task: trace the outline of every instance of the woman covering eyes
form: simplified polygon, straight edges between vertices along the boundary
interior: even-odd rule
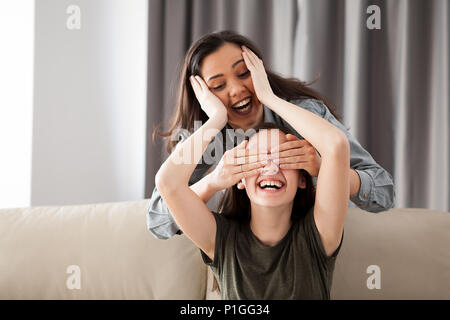
[[[328,197],[325,191],[319,192],[319,188],[335,187],[334,191],[342,191],[342,186],[322,181],[331,176],[330,165],[340,161],[325,160],[325,154],[330,160],[344,136],[350,149],[350,159],[347,163],[347,198],[364,210],[377,212],[391,208],[394,204],[395,194],[391,175],[379,165],[336,118],[319,94],[298,80],[284,78],[264,68],[260,52],[253,43],[246,38],[230,30],[206,35],[191,45],[186,55],[181,75],[175,114],[168,132],[162,132],[156,129],[154,134],[170,138],[166,148],[171,155],[159,171],[147,214],[147,226],[156,238],[165,239],[185,232],[201,250],[206,263],[210,264],[221,286],[224,298],[243,298],[304,297],[327,298],[335,256],[341,239],[343,218],[335,202],[329,212],[319,199]],[[307,277],[300,281],[297,273],[288,271],[275,273],[279,276],[273,279],[274,262],[281,258],[279,251],[288,250],[294,244],[310,251],[308,267],[316,271],[301,273]],[[242,145],[238,145],[253,129],[262,129],[269,136],[279,139],[255,149],[254,140],[264,133],[260,132]],[[248,240],[247,252],[240,246],[235,253],[239,261],[226,258],[236,241]],[[258,186],[250,184],[250,180],[274,172],[275,167],[278,181],[264,181]],[[298,188],[286,178],[286,171],[298,174]],[[276,202],[262,205],[258,199],[267,192],[278,193],[277,197],[268,196],[262,198]],[[309,243],[300,245],[287,234],[308,239]],[[293,263],[306,257],[295,254],[286,256]],[[280,223],[275,226],[260,217],[275,217]],[[314,204],[314,187],[310,177],[317,178],[317,193]],[[254,275],[258,275],[262,288],[254,287]],[[178,161],[180,156],[190,155],[190,163]],[[244,232],[233,232],[240,226],[252,226]],[[331,227],[321,219],[326,215],[334,223]],[[182,199],[182,212],[178,211],[178,199]],[[299,190],[293,195],[285,192],[289,189]],[[259,256],[250,255],[245,263],[245,257],[249,251]],[[239,289],[235,283],[248,283]],[[223,236],[236,234],[235,240]],[[210,129],[219,134],[213,139]],[[270,147],[279,152],[267,153]],[[198,138],[204,139],[199,149]],[[334,197],[342,197],[338,192],[333,192]],[[273,212],[265,207],[279,208]],[[214,253],[219,245],[221,254]],[[346,183],[340,178],[334,183]],[[292,224],[286,224],[288,215]],[[247,156],[237,155],[246,151]],[[312,209],[319,206],[319,213]],[[222,197],[229,187],[228,195]],[[278,294],[272,294],[277,287]]]
[[[279,164],[279,146],[287,140],[283,131],[275,129],[261,130],[222,157],[222,162],[250,163],[251,171],[240,170],[230,174],[226,187],[231,187],[237,184],[246,189],[230,191],[238,194],[227,196],[231,201],[229,208],[224,202],[223,215],[211,212],[204,202],[189,186],[189,179],[207,147],[214,136],[211,132],[220,132],[228,121],[228,111],[222,101],[211,92],[204,79],[200,75],[190,76],[192,88],[203,110],[209,119],[187,139],[177,147],[161,167],[156,176],[156,185],[175,220],[187,236],[200,248],[205,262],[211,265],[214,272],[224,299],[329,299],[329,295],[335,258],[343,236],[343,227],[349,199],[349,176],[350,148],[346,134],[322,118],[274,95],[261,59],[246,47],[242,47],[242,56],[247,67],[250,71],[257,99],[284,119],[317,149],[323,159],[318,177],[315,200],[308,199],[298,190],[307,187],[311,188],[310,177],[297,169],[266,170]],[[232,205],[233,198],[243,198],[244,206]],[[186,155],[191,155],[191,161],[186,161]],[[194,144],[201,141],[201,149]]]
[[[178,95],[171,125],[167,132],[162,132],[156,129],[154,134],[169,138],[166,149],[170,153],[178,143],[187,139],[191,132],[209,119],[195,95],[189,79],[191,75],[200,75],[204,83],[222,104],[227,112],[227,122],[221,132],[220,139],[215,139],[210,145],[190,177],[189,186],[208,206],[213,211],[218,211],[218,204],[222,197],[231,173],[241,169],[248,174],[254,169],[251,162],[245,162],[243,166],[232,164],[219,164],[223,152],[236,147],[236,141],[242,141],[247,131],[265,122],[272,123],[279,127],[288,127],[293,134],[286,135],[287,141],[280,145],[280,168],[285,169],[303,169],[315,179],[320,172],[322,163],[321,153],[317,152],[309,140],[291,126],[290,122],[273,108],[258,99],[253,75],[244,59],[242,45],[246,46],[261,59],[261,54],[254,44],[245,37],[230,31],[208,34],[192,44],[186,55],[180,77]],[[266,74],[273,93],[278,97],[302,109],[310,111],[340,129],[347,137],[350,147],[350,163],[348,168],[350,179],[350,200],[362,209],[373,212],[377,212],[391,208],[395,198],[394,187],[391,175],[381,167],[336,118],[331,109],[327,108],[320,95],[297,79],[286,79],[266,69]],[[166,239],[182,233],[156,186],[150,200],[147,215],[147,226],[154,236],[160,239]]]

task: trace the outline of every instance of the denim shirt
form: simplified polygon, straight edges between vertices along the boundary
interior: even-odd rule
[[[374,161],[372,157],[346,129],[331,113],[321,100],[309,99],[298,99],[290,102],[320,116],[342,130],[347,136],[350,147],[350,168],[357,172],[361,180],[360,191],[350,197],[349,206],[357,206],[364,210],[375,213],[393,208],[395,201],[395,194],[393,178],[387,171]],[[166,205],[155,186],[152,194],[147,212],[147,227],[156,238],[167,239],[176,234],[182,234]],[[189,181],[189,185],[196,183],[212,170],[220,159],[216,159],[216,164],[212,163],[211,154],[211,148],[225,145],[224,149],[232,149],[236,144],[236,138],[238,143],[244,139],[245,135],[242,130],[225,130],[232,129],[229,124],[220,132],[225,132],[226,142],[216,136],[205,151],[201,161],[196,167]],[[303,139],[292,127],[277,114],[264,105],[264,122],[270,122],[280,126],[285,126],[292,130],[298,138]],[[213,211],[217,211],[219,201],[225,191],[223,190],[214,195],[207,203],[208,208]],[[179,131],[180,142],[184,141],[190,134],[185,131]],[[314,177],[313,181],[315,185],[318,179]]]

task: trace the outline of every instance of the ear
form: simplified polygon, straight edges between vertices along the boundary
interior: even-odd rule
[[[304,174],[300,171],[299,170],[299,175],[298,188],[305,189],[306,187],[306,179]]]

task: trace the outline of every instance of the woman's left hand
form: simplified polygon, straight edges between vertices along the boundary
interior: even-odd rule
[[[264,104],[274,95],[272,89],[268,80],[267,74],[264,67],[263,62],[258,56],[245,46],[241,46],[242,50],[243,50],[242,55],[246,64],[247,68],[250,70],[254,88],[256,94],[260,102]]]
[[[272,149],[270,154],[277,154],[276,164],[278,162],[281,169],[304,169],[313,177],[317,177],[321,166],[321,158],[315,148],[306,140],[302,140],[291,134],[287,134],[286,137],[287,141]]]

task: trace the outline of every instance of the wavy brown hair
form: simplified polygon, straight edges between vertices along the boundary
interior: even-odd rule
[[[240,223],[246,224],[250,222],[251,214],[251,207],[250,200],[245,190],[246,189],[241,190],[237,188],[237,184],[227,189],[219,204],[219,212],[228,218],[236,220]],[[305,189],[298,188],[293,201],[293,206],[291,214],[291,221],[294,222],[299,220],[306,215],[310,208],[314,205],[315,199],[315,188],[311,176],[306,170],[300,169],[300,173],[305,177],[306,185]],[[256,133],[265,129],[278,129],[286,134],[295,134],[288,127],[278,126],[272,123],[262,123],[254,128]],[[216,290],[220,291],[216,278],[214,277],[212,291]]]
[[[203,59],[220,48],[226,43],[232,43],[240,46],[244,45],[251,50],[260,58],[264,61],[263,56],[260,51],[252,41],[245,37],[233,31],[226,30],[205,35],[191,45],[186,54],[180,76],[174,114],[171,116],[169,131],[160,131],[161,123],[153,131],[153,140],[157,135],[163,137],[172,137],[174,132],[180,128],[185,129],[192,132],[194,128],[194,121],[200,121],[204,124],[208,119],[206,113],[202,110],[189,81],[190,75],[200,75],[200,70]],[[331,106],[324,97],[313,89],[309,87],[312,83],[303,82],[295,78],[285,78],[266,68],[268,79],[274,94],[283,99],[288,101],[298,99],[314,98],[322,101],[336,118],[339,119]],[[169,154],[178,141],[169,139],[166,148]]]

